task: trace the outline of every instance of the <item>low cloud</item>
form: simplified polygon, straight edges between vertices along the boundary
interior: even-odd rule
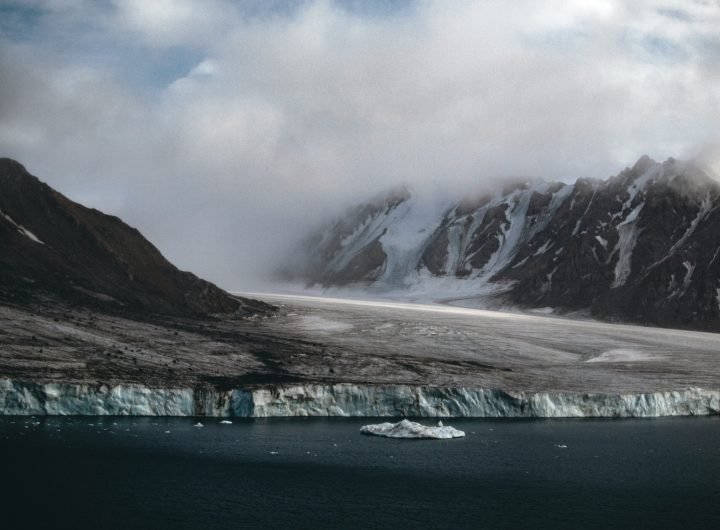
[[[0,154],[15,157],[41,178],[75,199],[117,215],[144,232],[171,260],[228,288],[252,288],[312,223],[378,191],[403,183],[434,192],[472,191],[494,178],[525,176],[568,180],[583,176],[607,177],[646,153],[657,159],[692,156],[704,144],[720,137],[720,33],[720,5],[708,2],[562,2],[376,1],[359,9],[356,2],[198,2],[180,1],[96,3],[39,0],[5,9],[0,36]]]

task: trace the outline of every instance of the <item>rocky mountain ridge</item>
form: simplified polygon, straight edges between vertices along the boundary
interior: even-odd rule
[[[378,291],[434,294],[441,298],[474,298],[489,303],[565,311],[588,310],[598,318],[720,331],[720,186],[704,169],[694,163],[669,159],[661,163],[644,156],[634,166],[607,180],[580,179],[573,183],[521,182],[496,193],[446,204],[426,202],[404,189],[359,207],[324,227],[303,244],[308,248],[305,262],[285,275],[312,285],[354,287]]]
[[[0,300],[18,304],[52,300],[132,313],[136,312],[188,316],[215,313],[252,313],[262,309],[263,304],[234,297],[212,284],[188,272],[181,271],[164,258],[160,252],[136,230],[115,217],[73,202],[33,176],[19,162],[3,157],[0,161]]]

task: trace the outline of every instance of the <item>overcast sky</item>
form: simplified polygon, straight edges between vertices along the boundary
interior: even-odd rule
[[[142,231],[172,262],[231,289],[253,288],[275,258],[312,223],[346,205],[403,182],[426,191],[473,190],[491,178],[523,176],[568,180],[583,176],[606,178],[646,154],[658,159],[688,157],[720,135],[720,0],[413,1],[409,0],[335,1],[32,0],[0,1],[0,155],[16,158],[36,175],[75,200],[119,216]]]

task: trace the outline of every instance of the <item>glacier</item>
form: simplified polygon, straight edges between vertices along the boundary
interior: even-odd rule
[[[0,379],[0,415],[100,415],[157,416],[265,417],[304,416],[405,417],[445,418],[450,417],[520,418],[643,417],[705,415],[720,415],[720,390],[693,388],[642,393],[615,394],[559,392],[515,392],[496,389],[435,387],[431,386],[344,384],[290,384],[223,390],[212,388],[153,388],[137,384],[90,384],[42,383]]]

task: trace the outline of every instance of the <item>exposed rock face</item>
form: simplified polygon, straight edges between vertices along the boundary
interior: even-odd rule
[[[342,285],[349,283],[375,281],[383,275],[386,269],[386,254],[380,241],[387,232],[387,226],[373,223],[374,220],[393,216],[399,207],[412,197],[406,188],[391,192],[387,196],[357,207],[341,218],[334,221],[330,229],[313,235],[298,248],[299,253],[307,252],[307,256],[295,270],[281,272],[291,277],[297,274],[330,284]],[[353,250],[348,252],[349,241],[353,246]],[[316,269],[321,264],[321,273]]]
[[[0,159],[0,299],[20,303],[42,296],[106,308],[180,315],[186,315],[242,311],[246,302],[236,299],[220,289],[190,273],[180,271],[163,257],[160,252],[137,231],[116,218],[73,202],[28,173],[22,165],[10,159]]]
[[[418,199],[406,194],[361,208],[339,223],[332,224],[316,240],[310,254],[317,257],[307,269],[298,274],[312,284],[343,286],[370,281],[375,288],[431,291],[438,279],[457,279],[453,292],[468,298],[491,292],[507,303],[530,307],[552,307],[567,310],[590,309],[596,317],[720,331],[720,185],[696,165],[671,159],[659,164],[644,156],[634,166],[605,181],[582,179],[573,184],[551,183],[522,183],[476,200],[467,200],[433,211],[418,205]]]
[[[0,379],[0,415],[110,415],[256,417],[299,416],[438,417],[545,418],[576,417],[646,417],[720,414],[720,392],[700,389],[633,394],[599,394],[508,392],[487,389],[422,387],[399,385],[332,385],[310,384],[227,390],[181,388],[175,389],[151,388],[140,385],[86,385],[29,383]]]

